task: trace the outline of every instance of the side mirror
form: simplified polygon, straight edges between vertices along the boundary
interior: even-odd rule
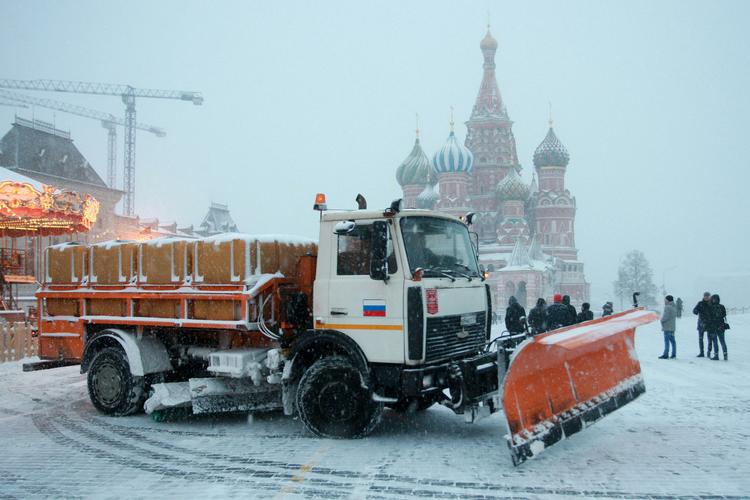
[[[384,281],[388,280],[387,252],[388,236],[388,224],[384,221],[375,221],[373,224],[372,238],[371,242],[370,275],[371,279],[375,280]]]
[[[339,221],[334,227],[334,233],[338,235],[342,235],[347,234],[353,230],[356,226],[356,223],[353,221]]]

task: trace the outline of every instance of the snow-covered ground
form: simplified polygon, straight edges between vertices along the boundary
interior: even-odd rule
[[[750,498],[750,375],[750,315],[729,317],[732,328],[727,334],[730,358],[728,362],[695,358],[697,347],[694,316],[680,319],[677,329],[677,360],[658,360],[663,344],[657,323],[639,329],[636,342],[647,387],[647,394],[569,440],[559,443],[535,460],[513,468],[503,439],[504,427],[500,414],[471,425],[441,407],[406,417],[388,410],[381,425],[368,439],[348,441],[315,439],[305,432],[300,422],[276,414],[256,417],[251,423],[237,416],[157,424],[145,415],[113,419],[98,414],[88,400],[85,380],[75,367],[23,374],[17,362],[0,366],[0,497],[243,497],[401,498],[416,497],[492,498],[496,497],[555,498],[571,496],[633,498]]]

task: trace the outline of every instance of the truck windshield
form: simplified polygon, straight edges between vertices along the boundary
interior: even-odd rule
[[[425,277],[433,277],[449,275],[475,277],[479,276],[477,263],[467,227],[460,222],[434,217],[413,216],[401,218],[400,224],[410,269],[413,273],[418,268],[423,268]]]

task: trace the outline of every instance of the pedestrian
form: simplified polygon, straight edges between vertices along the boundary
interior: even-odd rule
[[[677,315],[678,319],[682,317],[683,309],[683,303],[682,299],[678,297],[676,301]]]
[[[537,335],[546,331],[545,323],[546,305],[546,301],[542,298],[538,298],[535,307],[530,310],[528,316],[528,321],[532,336],[533,335]]]
[[[718,361],[718,344],[721,343],[724,360],[728,360],[727,348],[725,340],[725,332],[729,327],[726,318],[726,310],[724,305],[720,303],[720,298],[718,294],[711,295],[709,319],[707,327],[709,335],[709,340],[713,345],[714,356],[710,359]]]
[[[567,307],[562,302],[562,294],[555,294],[553,298],[553,304],[546,309],[545,318],[546,329],[549,331],[566,326],[568,321],[569,311]]]
[[[498,318],[498,316],[495,310],[494,312],[493,310],[492,315],[492,325],[497,324]]]
[[[577,312],[574,306],[570,305],[570,295],[564,295],[562,299],[562,303],[567,307],[568,311],[566,323],[566,326],[571,325],[576,323],[577,317]]]
[[[603,305],[602,310],[602,317],[612,315],[613,313],[613,303],[609,301]]]
[[[676,356],[676,343],[675,339],[676,321],[676,306],[672,295],[667,295],[665,298],[665,303],[663,313],[661,319],[661,323],[664,339],[664,352],[658,359],[666,359],[670,358],[674,359]],[[669,353],[669,348],[670,344],[672,348],[670,357]]]
[[[593,320],[594,316],[592,311],[590,309],[590,304],[586,302],[583,302],[581,312],[577,316],[577,322],[580,323],[587,321]]]
[[[707,326],[709,318],[711,305],[711,295],[709,291],[704,292],[702,300],[697,303],[693,310],[693,314],[698,316],[697,326],[699,341],[699,353],[696,357],[704,357],[704,335],[707,331]],[[712,344],[709,333],[707,352],[709,359],[711,356]]]
[[[506,309],[505,324],[507,331],[513,334],[526,333],[526,314],[524,308],[520,305],[515,297],[512,295],[509,299],[509,307]]]

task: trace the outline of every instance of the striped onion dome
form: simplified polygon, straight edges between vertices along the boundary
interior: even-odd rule
[[[401,186],[417,184],[427,184],[435,175],[433,171],[432,166],[429,161],[420,144],[419,137],[415,141],[413,149],[410,153],[397,169],[396,176],[397,181]]]
[[[433,209],[440,197],[437,184],[431,185],[427,184],[421,193],[417,196],[416,201],[416,207],[424,209]]]
[[[438,173],[452,173],[471,172],[473,165],[473,154],[463,145],[459,143],[453,131],[452,130],[445,144],[433,157],[433,166]]]
[[[569,154],[554,132],[551,125],[545,138],[536,149],[533,156],[533,162],[536,167],[544,167],[549,166],[566,167],[570,159]]]
[[[498,183],[496,190],[498,198],[503,201],[526,201],[530,194],[530,187],[524,183],[515,168],[511,167],[505,178]]]

